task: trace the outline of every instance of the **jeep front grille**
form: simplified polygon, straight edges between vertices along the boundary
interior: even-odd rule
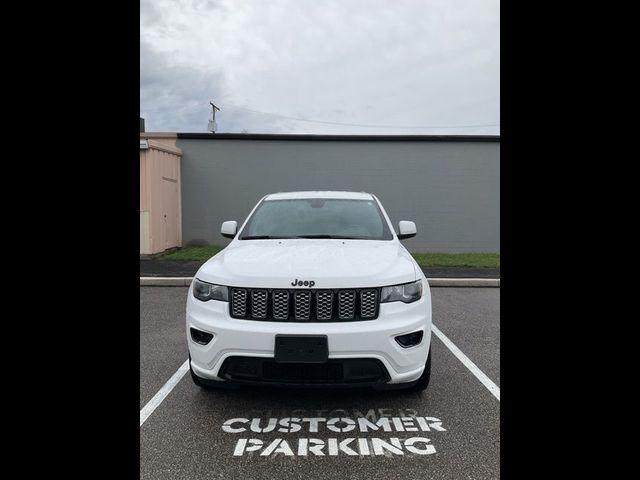
[[[233,289],[232,294],[232,303],[231,301],[232,309],[232,316],[239,317],[244,317],[246,314],[246,307],[247,291],[244,289]]]
[[[355,312],[355,302],[356,292],[352,290],[344,290],[339,292],[338,297],[338,315],[340,320],[350,320],[354,318]]]
[[[377,291],[375,290],[360,291],[360,313],[363,318],[371,318],[376,315],[377,309]]]
[[[310,316],[311,302],[311,292],[307,291],[296,291],[294,295],[295,300],[294,315],[295,320],[309,320]]]
[[[379,289],[375,288],[328,290],[324,289],[248,289],[231,287],[230,315],[235,318],[251,320],[314,322],[347,321],[370,320],[377,318],[379,311]]]
[[[317,320],[331,320],[333,311],[333,291],[318,291],[316,294],[316,316]]]
[[[266,318],[267,314],[267,302],[268,292],[265,290],[256,290],[251,290],[251,307],[252,315],[256,318],[262,319]]]
[[[277,320],[287,320],[289,316],[289,292],[285,290],[278,290],[272,292],[272,306],[273,318]]]

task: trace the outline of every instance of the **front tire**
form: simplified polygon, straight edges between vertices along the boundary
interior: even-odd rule
[[[416,383],[409,388],[409,391],[420,393],[426,390],[430,382],[431,366],[431,346],[430,348],[428,356],[423,373]]]
[[[191,365],[189,365],[190,372],[193,383],[199,387],[203,388],[207,388],[206,387],[201,381],[200,378],[196,375],[191,367]]]
[[[224,381],[216,381],[202,378],[197,376],[193,370],[191,366],[191,358],[189,354],[189,368],[191,377],[194,384],[199,387],[205,390],[230,389],[234,389],[238,388],[237,386],[228,384],[228,382]]]
[[[189,353],[189,368],[191,377],[194,384],[202,388],[205,388],[205,386],[198,376],[196,375],[191,366],[191,358]]]

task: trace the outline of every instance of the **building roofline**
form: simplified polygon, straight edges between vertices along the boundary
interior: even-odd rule
[[[251,133],[247,134],[241,133],[176,133],[177,139],[227,140],[281,140],[304,141],[401,141],[405,142],[410,141],[445,142],[500,142],[500,135],[331,135],[309,134],[257,134]]]
[[[157,139],[155,138],[162,139],[170,138],[172,139],[177,138],[177,134],[174,132],[140,132],[140,138],[153,139]]]
[[[148,145],[147,149],[157,150],[176,155],[181,156],[182,154],[182,150],[174,146],[170,145],[151,139],[147,139],[147,145]]]

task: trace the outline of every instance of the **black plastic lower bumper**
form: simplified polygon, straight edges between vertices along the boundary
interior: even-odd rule
[[[388,382],[390,378],[386,369],[380,360],[367,358],[359,359],[332,359],[322,363],[278,363],[272,358],[248,357],[235,356],[225,359],[218,376],[231,383],[246,384],[303,387],[353,387],[380,386]]]

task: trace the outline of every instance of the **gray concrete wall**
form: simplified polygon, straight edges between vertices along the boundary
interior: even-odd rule
[[[404,242],[409,251],[458,252],[500,252],[499,176],[500,172],[500,142],[454,141],[370,141],[191,139],[178,138],[177,145],[182,151],[182,196],[183,244],[202,242],[224,244],[229,242],[219,235],[220,223],[228,219],[242,222],[259,199],[267,193],[301,190],[337,190],[366,191],[378,196],[397,230],[397,221],[412,220],[417,224],[418,236]]]

